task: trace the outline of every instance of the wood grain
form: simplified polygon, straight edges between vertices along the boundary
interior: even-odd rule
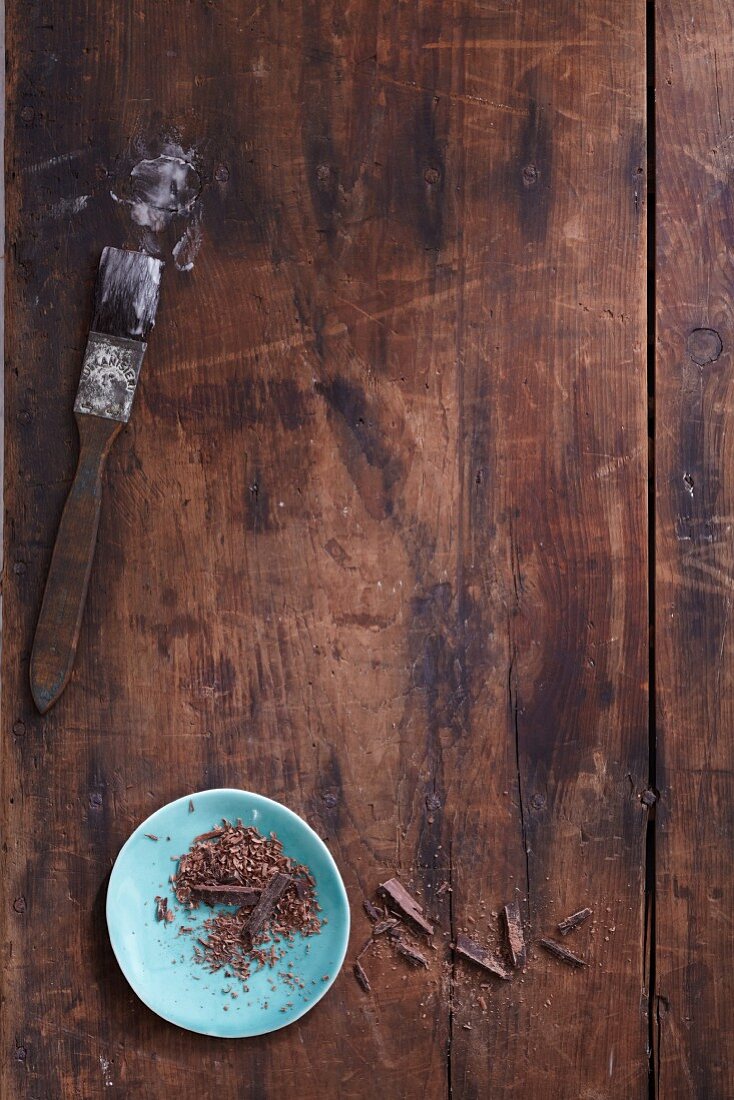
[[[734,774],[731,751],[734,710],[734,656],[731,614],[734,559],[731,536],[734,393],[732,382],[734,319],[732,308],[731,257],[734,228],[731,200],[732,134],[734,127],[734,65],[732,8],[716,0],[694,6],[678,1],[660,6],[657,15],[657,260],[656,485],[657,489],[656,654],[658,767],[656,932],[657,988],[654,1015],[659,1097],[723,1097],[734,1095],[734,1041],[729,1013],[734,989],[732,842],[734,838]]]
[[[12,1097],[98,1096],[107,1085],[135,1098],[206,1095],[215,1079],[220,1099],[279,1097],[609,1097],[647,1096],[643,905],[647,711],[644,102],[644,7],[638,0],[352,3],[140,0],[9,0],[7,506],[3,638],[3,820],[8,906],[2,1095]],[[173,797],[211,785],[243,786],[285,801],[325,836],[344,875],[354,915],[350,965],[316,1010],[283,1032],[242,1045],[180,1033],[139,1005],[112,960],[102,916],[107,873],[123,841],[144,815]],[[28,693],[28,654],[58,518],[75,463],[72,409],[99,251],[105,244],[140,246],[122,197],[132,166],[169,142],[190,150],[201,179],[201,250],[190,273],[169,266],[132,418],[109,458],[97,554],[72,682],[55,709],[39,718]],[[370,927],[361,900],[394,874],[410,888],[438,929],[428,971],[379,954],[362,959],[373,993],[357,984],[350,966]],[[498,913],[517,899],[529,944],[526,972],[487,988],[447,947],[461,931],[491,949],[501,936]],[[595,914],[568,946],[590,965],[575,973],[536,947],[562,917],[588,904]]]

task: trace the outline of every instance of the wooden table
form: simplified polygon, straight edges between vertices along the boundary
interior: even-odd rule
[[[239,0],[8,0],[6,456],[2,793],[5,983],[3,1097],[421,1098],[722,1098],[734,1096],[732,892],[734,662],[732,601],[732,166],[734,154],[734,27],[726,0],[670,0],[647,25],[643,0],[449,0],[248,3]],[[413,889],[439,927],[428,973],[385,954],[368,958],[372,995],[364,994],[347,966],[328,995],[303,1021],[261,1040],[234,1042],[192,1036],[161,1021],[135,999],[112,957],[102,912],[109,869],[125,837],[152,809],[191,790],[238,785],[286,802],[324,836],[344,875],[353,910],[349,963],[370,931],[361,903],[391,874]],[[77,454],[72,408],[101,247],[146,244],[168,258],[163,298],[130,423],[110,455],[98,549],[73,679],[59,704],[41,719],[28,694],[28,659],[53,541]],[[154,240],[131,221],[131,170],[179,146],[203,183],[193,208]],[[530,946],[526,968],[504,984],[451,957],[449,943],[463,930],[490,948],[501,941],[497,913],[517,900]],[[657,140],[657,371],[646,291],[649,257],[646,119]],[[582,905],[594,916],[565,940],[588,964],[574,972],[537,946]],[[172,262],[173,232],[191,234],[188,272]]]

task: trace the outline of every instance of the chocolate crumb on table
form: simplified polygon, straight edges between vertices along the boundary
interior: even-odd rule
[[[559,922],[558,929],[564,936],[582,925],[592,913],[591,908],[585,907]]]
[[[585,961],[574,954],[561,945],[554,941],[549,939],[544,938],[539,940],[540,945],[548,952],[561,961],[572,967],[578,968],[586,966]]]

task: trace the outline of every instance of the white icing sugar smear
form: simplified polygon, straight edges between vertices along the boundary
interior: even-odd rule
[[[141,161],[132,169],[133,195],[131,202],[131,215],[136,224],[158,232],[165,228],[174,216],[184,215],[190,211],[199,195],[201,188],[201,182],[197,172],[189,162],[177,156],[163,155],[154,159]]]
[[[202,232],[198,222],[193,222],[187,228],[172,250],[175,265],[179,271],[189,271],[194,267],[194,262],[203,242]]]
[[[122,193],[109,192],[115,201],[129,208],[131,219],[140,231],[140,249],[157,256],[170,245],[170,236],[164,245],[158,238],[176,219],[189,222],[171,250],[176,269],[183,272],[191,271],[202,243],[200,196],[202,185],[198,172],[180,147],[168,145],[161,155],[140,160],[132,169]],[[173,232],[181,232],[174,224]]]

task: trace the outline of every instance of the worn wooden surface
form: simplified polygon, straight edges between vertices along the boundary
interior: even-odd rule
[[[734,27],[731,5],[713,0],[694,6],[675,0],[657,12],[657,391],[657,575],[656,604],[658,731],[657,887],[656,896],[657,992],[654,1013],[660,1097],[728,1097],[734,1095],[734,1035],[730,1020],[734,983],[732,844],[734,840],[734,768],[731,761],[734,702],[732,553],[734,393],[731,386],[734,333],[731,268],[734,227],[730,181],[734,158]]]
[[[3,640],[3,829],[8,890],[2,1094],[9,1097],[171,1096],[268,1097],[642,1097],[648,1093],[644,902],[647,754],[644,5],[635,0],[314,3],[9,0],[7,505]],[[302,1021],[268,1038],[235,1044],[188,1035],[157,1019],[134,998],[112,959],[102,916],[107,874],[126,835],[147,813],[175,796],[210,785],[242,785],[287,802],[328,838],[353,904],[353,954],[369,930],[360,900],[393,873],[411,885],[441,927],[428,974],[387,958],[365,960],[374,993],[366,997],[347,967],[326,999]],[[202,250],[186,274],[170,265],[131,420],[109,458],[97,553],[73,680],[45,719],[34,713],[28,686],[28,656],[56,528],[76,459],[72,409],[100,248],[138,241],[125,206],[115,202],[136,162],[159,154],[167,140],[190,150],[201,177]],[[447,959],[450,935],[462,930],[493,945],[503,905],[519,900],[529,944],[527,972],[483,990],[477,973]],[[595,916],[563,943],[590,964],[576,973],[537,947],[563,917],[588,904]]]

